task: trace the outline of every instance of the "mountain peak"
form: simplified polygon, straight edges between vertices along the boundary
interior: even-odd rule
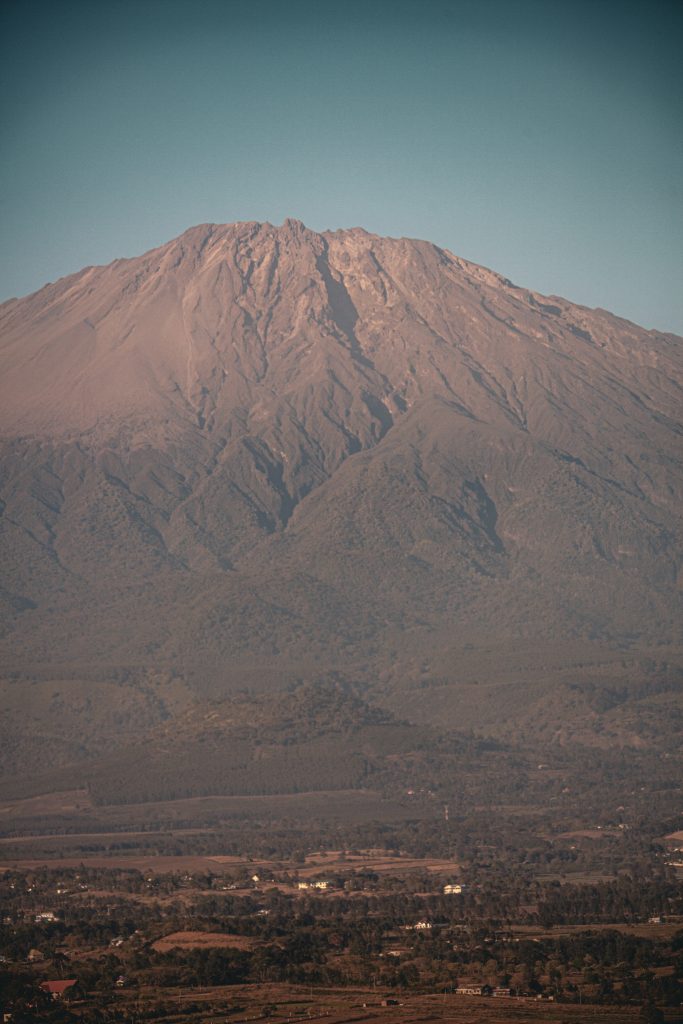
[[[289,217],[284,220],[282,227],[293,233],[301,234],[309,230],[301,220]]]
[[[321,383],[335,363],[338,377],[359,375],[380,402],[406,408],[431,392],[456,401],[473,416],[486,407],[485,417],[527,424],[531,415],[517,383],[536,375],[535,362],[560,362],[553,372],[561,373],[568,357],[593,375],[604,372],[599,351],[608,350],[654,367],[668,361],[671,345],[615,318],[517,288],[498,275],[419,240],[382,238],[357,228],[317,234],[289,217],[280,228],[268,223],[202,224],[140,257],[82,271],[35,294],[0,307],[4,373],[0,425],[2,432],[53,436],[94,431],[99,437],[147,421],[154,437],[162,421],[169,426],[194,415],[208,427],[222,408],[255,401],[255,389],[271,387],[271,375],[286,371],[287,389],[314,371],[306,352],[319,352]],[[210,419],[198,409],[206,404],[214,410]],[[483,384],[488,377],[497,379],[496,387]]]

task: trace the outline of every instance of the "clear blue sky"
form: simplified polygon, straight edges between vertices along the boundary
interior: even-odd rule
[[[609,309],[647,326],[683,333],[683,62],[683,4],[669,0],[630,3],[625,0],[346,0],[342,3],[295,0],[42,0],[4,0],[1,17],[0,90],[0,298],[23,294],[85,265],[143,252],[199,222],[299,218],[315,230],[360,225],[379,233],[427,238],[537,290]]]

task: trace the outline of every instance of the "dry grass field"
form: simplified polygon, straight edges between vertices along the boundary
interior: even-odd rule
[[[257,940],[248,936],[213,932],[191,931],[177,931],[163,937],[154,942],[151,946],[158,952],[167,952],[173,949],[208,949],[212,948],[248,950],[258,944]]]
[[[231,986],[227,988],[210,988],[200,991],[157,990],[148,994],[164,1002],[173,1020],[190,1020],[189,1014],[183,1018],[183,1008],[190,1004],[206,1003],[206,1013],[192,1014],[192,1020],[202,1024],[237,1024],[260,1017],[266,1007],[270,1024],[282,1024],[296,1020],[322,1020],[330,1024],[425,1024],[437,1021],[449,1021],[455,1024],[597,1024],[638,1024],[640,1008],[565,1004],[529,999],[501,999],[460,996],[450,992],[422,995],[390,994],[371,988],[311,990],[307,987],[265,983],[258,985]],[[678,1024],[683,1018],[678,1011],[667,1011],[666,1024]],[[386,998],[397,1000],[395,1005],[381,1005]],[[127,997],[122,993],[121,1003],[126,1005]]]
[[[151,833],[147,831],[95,832],[88,832],[44,835],[40,833],[16,836],[0,836],[0,847],[10,847],[26,843],[36,842],[43,846],[54,848],[57,852],[60,847],[67,847],[77,841],[105,843],[119,843],[137,839],[149,840],[155,836],[169,837],[207,834],[207,829],[184,829],[160,830]]]
[[[29,870],[44,866],[70,868],[84,867],[103,869],[126,869],[159,874],[179,872],[211,872],[218,874],[228,869],[248,866],[256,870],[268,867],[270,862],[262,861],[250,861],[234,856],[219,856],[183,855],[179,856],[151,855],[142,856],[131,856],[121,855],[103,856],[43,857],[19,859],[8,859],[3,861],[0,870],[18,869]]]
[[[510,931],[516,936],[531,939],[556,939],[562,936],[568,936],[591,932],[617,931],[624,935],[641,938],[665,941],[671,938],[683,929],[683,921],[678,918],[674,921],[666,921],[658,924],[654,923],[640,923],[636,924],[616,923],[601,923],[558,925],[551,928],[542,928],[531,925],[516,925],[511,927]]]
[[[151,833],[124,832],[120,833],[98,833],[60,836],[0,837],[0,846],[3,850],[0,871],[12,869],[29,870],[43,866],[73,868],[81,866],[112,869],[121,868],[153,872],[157,874],[177,872],[199,873],[204,872],[221,873],[231,869],[246,869],[262,875],[275,867],[274,861],[227,855],[160,855],[149,853],[141,855],[134,853],[90,854],[86,851],[75,856],[60,856],[60,846],[78,839],[94,842],[110,839],[119,842],[128,838],[143,837],[149,839]],[[312,854],[306,857],[305,866],[285,865],[302,879],[353,871],[369,871],[380,875],[400,877],[417,872],[427,872],[449,878],[457,878],[459,871],[458,862],[444,858],[423,858],[408,856],[392,856],[381,850],[372,850],[348,852],[339,850]],[[41,857],[12,857],[12,846],[29,842],[36,842],[49,848],[49,855]],[[163,835],[201,834],[202,830],[184,830]]]
[[[54,815],[81,815],[93,809],[93,804],[87,789],[74,790],[44,794],[23,799],[0,801],[0,824],[4,825],[16,818],[41,818]]]
[[[274,817],[301,820],[336,819],[348,822],[393,821],[422,816],[420,808],[414,804],[406,805],[394,799],[386,799],[378,790],[353,790],[317,791],[270,795],[192,797],[181,799],[142,803],[95,806],[86,790],[63,791],[10,800],[0,800],[0,831],[38,820],[43,824],[54,819],[71,827],[80,826],[83,832],[102,833],[108,828],[145,826],[157,822],[170,826],[175,822],[209,823],[217,819]]]
[[[306,856],[306,866],[298,870],[298,874],[304,879],[326,872],[334,873],[339,871],[366,870],[379,874],[400,876],[416,871],[426,871],[448,875],[457,875],[460,866],[454,860],[441,858],[422,858],[402,856],[392,856],[383,850],[364,850],[351,852],[339,850],[335,851],[323,851]]]

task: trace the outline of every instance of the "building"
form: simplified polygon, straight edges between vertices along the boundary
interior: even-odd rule
[[[480,996],[491,996],[492,992],[491,986],[487,985],[471,985],[467,986],[458,986],[455,993],[459,995]]]
[[[444,884],[443,893],[447,895],[458,894],[462,894],[464,887],[462,884],[454,883],[449,883],[445,885]]]
[[[40,989],[50,995],[53,1000],[59,1000],[63,998],[67,990],[76,984],[76,979],[64,980],[46,981],[40,984]]]

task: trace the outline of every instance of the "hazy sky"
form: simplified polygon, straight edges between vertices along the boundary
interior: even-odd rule
[[[299,218],[315,230],[360,225],[379,233],[427,238],[539,291],[606,308],[651,327],[683,333],[683,63],[683,4],[677,0],[632,3],[607,0],[363,0],[300,2],[296,0],[49,0],[3,0],[0,30],[0,204],[0,298],[21,294],[88,264],[139,253],[198,223]]]

